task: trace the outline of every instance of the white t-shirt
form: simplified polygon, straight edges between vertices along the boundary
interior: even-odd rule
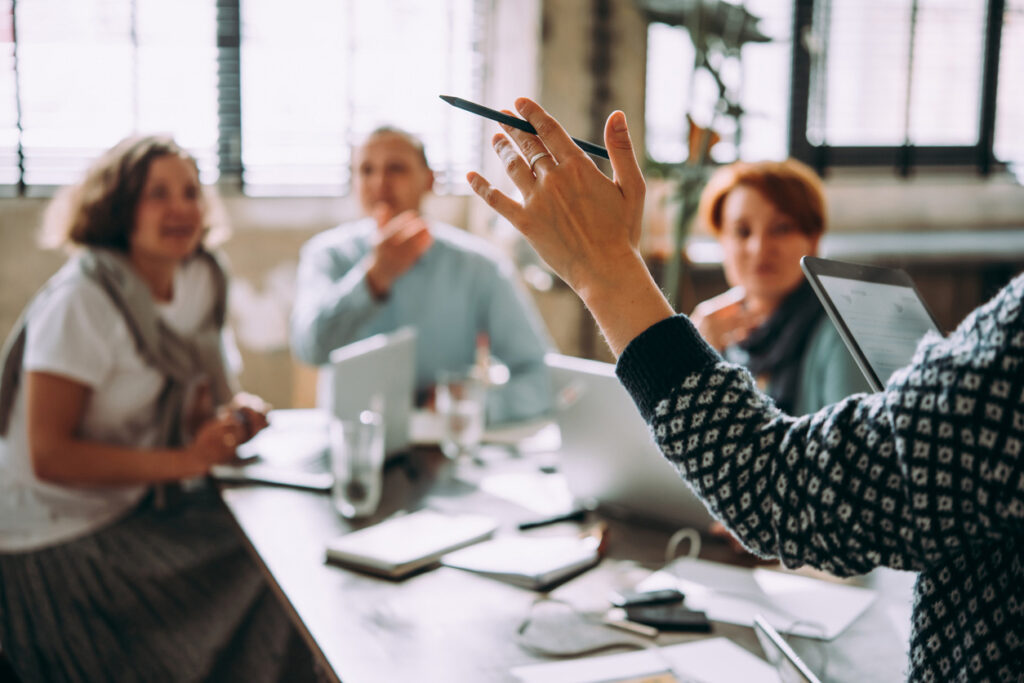
[[[32,307],[28,321],[22,372],[39,371],[60,375],[91,388],[81,423],[81,436],[85,439],[138,448],[153,447],[157,438],[156,401],[164,385],[164,377],[141,358],[124,318],[100,286],[83,276],[50,292]],[[123,516],[136,505],[146,491],[146,486],[66,486],[40,481],[33,472],[26,434],[25,375],[13,406],[7,438],[0,439],[0,551],[16,552],[38,549],[84,536]],[[193,260],[180,267],[175,275],[173,301],[157,305],[159,313],[168,326],[186,338],[197,331],[214,302],[212,273],[203,261]]]

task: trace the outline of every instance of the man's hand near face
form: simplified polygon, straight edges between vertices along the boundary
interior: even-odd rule
[[[366,280],[373,297],[378,300],[386,297],[394,284],[432,245],[433,238],[426,223],[416,210],[409,210],[395,216],[387,205],[382,204],[375,207],[373,214],[378,226],[377,237],[366,276]]]

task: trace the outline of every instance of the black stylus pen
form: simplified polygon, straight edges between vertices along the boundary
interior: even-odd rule
[[[549,517],[521,522],[517,525],[520,530],[525,530],[554,524],[565,521],[582,521],[585,517],[587,512],[587,508],[576,508],[565,513],[554,515]]]
[[[530,123],[524,120],[457,97],[446,95],[439,95],[441,99],[451,105],[481,116],[507,125],[536,136],[536,130]],[[574,143],[584,151],[592,155],[607,159],[609,158],[607,150],[603,147],[593,143],[577,139],[571,138]]]

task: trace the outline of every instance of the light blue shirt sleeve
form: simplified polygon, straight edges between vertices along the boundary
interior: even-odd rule
[[[367,323],[382,306],[372,298],[366,282],[366,254],[357,248],[358,243],[354,241],[343,247],[334,244],[335,231],[345,229],[341,226],[315,237],[302,248],[297,272],[296,293],[291,316],[291,348],[295,356],[304,362],[314,365],[327,364],[331,350],[362,338],[358,330]]]

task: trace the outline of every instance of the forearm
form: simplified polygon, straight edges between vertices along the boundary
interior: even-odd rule
[[[618,358],[631,340],[656,323],[674,315],[673,310],[657,285],[640,256],[636,254],[622,263],[620,268],[609,277],[602,277],[600,273],[590,275],[585,283],[577,287],[577,292],[597,322],[613,354]]]
[[[300,278],[291,320],[291,341],[293,354],[308,364],[319,365],[328,363],[330,351],[356,340],[357,330],[369,320],[377,309],[377,304],[373,299],[365,279],[366,272],[364,264],[357,264],[336,281],[323,272],[317,277]]]
[[[192,457],[187,449],[138,449],[79,439],[54,437],[32,444],[32,464],[37,477],[44,481],[62,485],[101,486],[119,486],[140,485],[174,481],[207,474],[209,465]]]

